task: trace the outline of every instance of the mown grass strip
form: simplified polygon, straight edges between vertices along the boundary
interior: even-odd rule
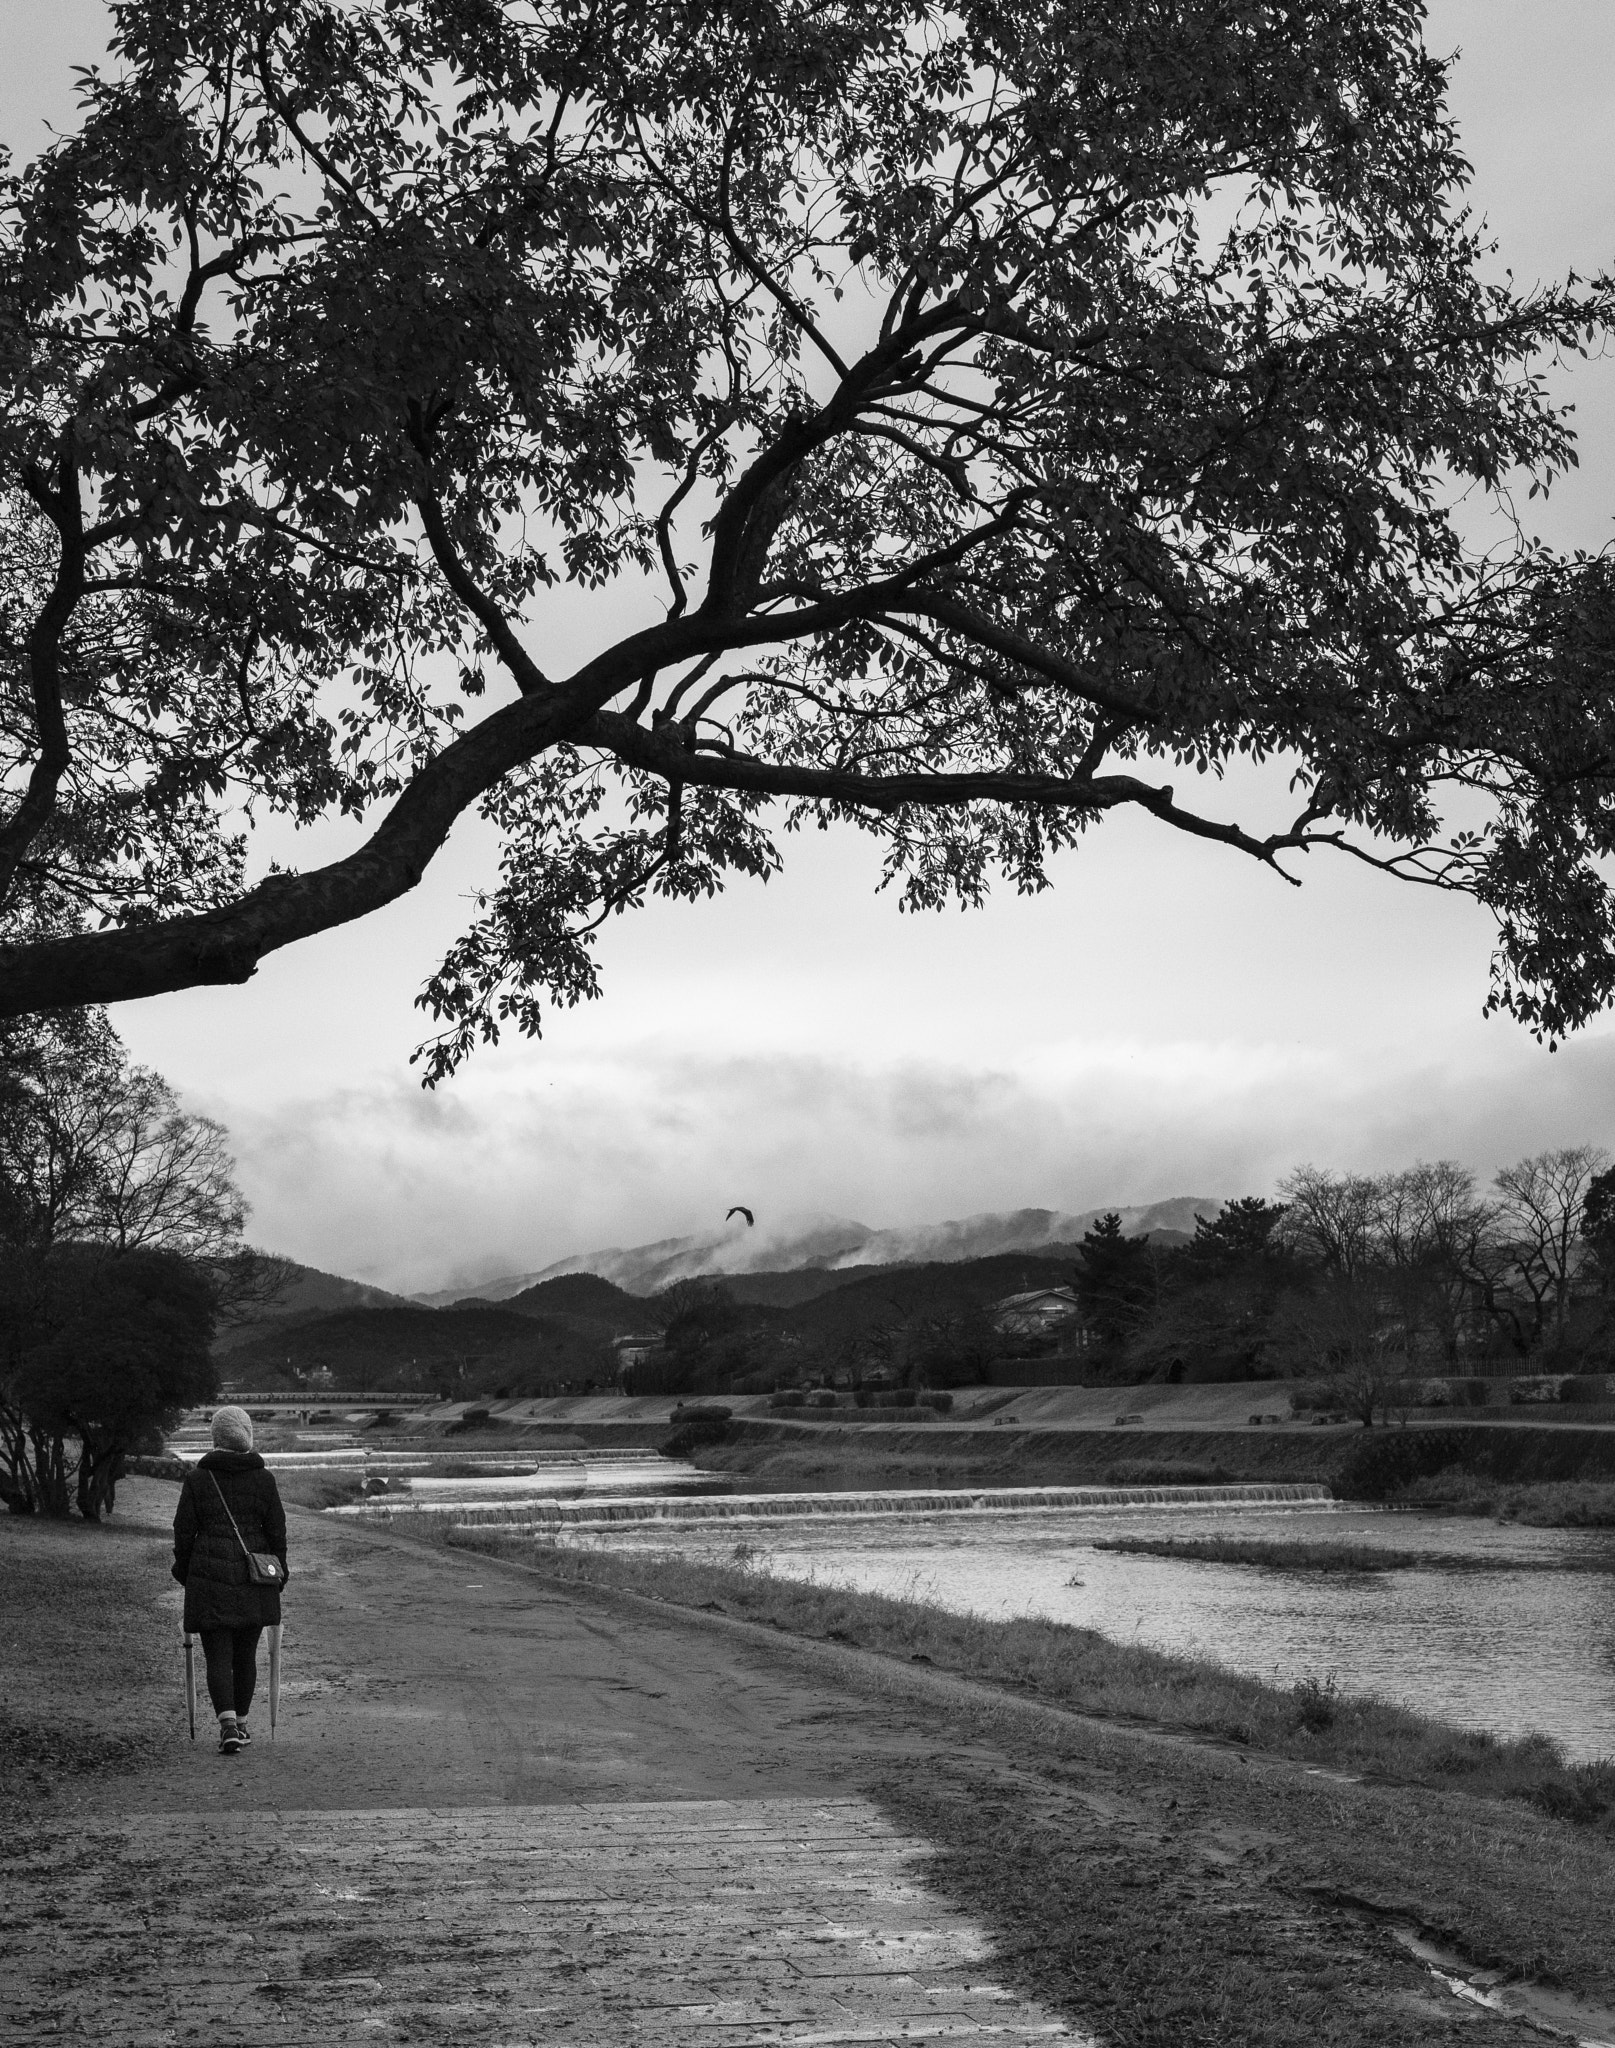
[[[480,1529],[450,1531],[452,1546],[537,1566],[556,1579],[631,1590],[684,1607],[716,1610],[811,1638],[833,1641],[937,1667],[1095,1716],[1223,1739],[1247,1748],[1354,1775],[1375,1776],[1531,1803],[1540,1813],[1615,1833],[1615,1758],[1572,1764],[1555,1741],[1541,1733],[1513,1740],[1451,1725],[1373,1695],[1342,1690],[1335,1674],[1316,1674],[1289,1688],[1272,1686],[1214,1663],[1114,1642],[1093,1630],[1031,1618],[1000,1620],[953,1614],[917,1601],[771,1577],[746,1562],[718,1564],[661,1553],[577,1548]]]

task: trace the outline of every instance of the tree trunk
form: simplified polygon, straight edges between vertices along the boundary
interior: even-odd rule
[[[0,1493],[9,1512],[20,1515],[33,1515],[37,1510],[37,1482],[32,1463],[27,1425],[20,1411],[0,1401]]]
[[[33,1426],[30,1430],[38,1512],[57,1518],[66,1518],[71,1510],[69,1486],[69,1466],[63,1434]]]
[[[122,1450],[117,1444],[97,1447],[87,1438],[83,1441],[78,1469],[77,1502],[80,1513],[85,1520],[98,1522],[103,1512],[110,1514],[113,1507],[117,1472],[122,1460]]]

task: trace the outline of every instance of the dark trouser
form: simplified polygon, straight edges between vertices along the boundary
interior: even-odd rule
[[[256,1682],[256,1657],[261,1626],[230,1629],[204,1629],[199,1632],[205,1658],[208,1692],[216,1714],[231,1711],[245,1717],[250,1707]]]

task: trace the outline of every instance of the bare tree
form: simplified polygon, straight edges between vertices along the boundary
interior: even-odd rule
[[[1479,1195],[1472,1170],[1452,1161],[1438,1161],[1380,1177],[1375,1232],[1377,1255],[1386,1272],[1405,1324],[1403,1349],[1413,1356],[1427,1329],[1447,1363],[1455,1361],[1468,1326],[1473,1324],[1480,1281],[1497,1270],[1498,1210]]]
[[[123,1052],[103,1013],[97,1009],[0,1027],[0,1234],[10,1243],[46,1247],[60,1239],[91,1235],[103,1185],[105,1147],[117,1110],[117,1083]]]
[[[1395,1369],[1386,1342],[1384,1303],[1380,1289],[1368,1277],[1332,1271],[1323,1274],[1314,1288],[1285,1295],[1275,1314],[1273,1326],[1274,1350],[1294,1375],[1325,1379],[1335,1401],[1369,1427],[1386,1405]]]
[[[1304,1164],[1278,1185],[1287,1210],[1276,1230],[1285,1243],[1329,1272],[1352,1280],[1365,1272],[1374,1260],[1381,1203],[1381,1184],[1371,1177],[1339,1175]]]
[[[126,1067],[116,1078],[99,1140],[99,1175],[88,1233],[120,1249],[166,1249],[203,1262],[226,1257],[238,1251],[247,1208],[233,1177],[234,1168],[223,1127],[214,1120],[182,1111],[168,1083],[150,1068]]]
[[[1610,1155],[1601,1148],[1582,1146],[1541,1152],[1499,1171],[1493,1180],[1499,1196],[1499,1226],[1516,1262],[1518,1283],[1534,1305],[1533,1337],[1540,1341],[1550,1326],[1555,1345],[1563,1336],[1580,1249],[1581,1224],[1588,1191],[1593,1179],[1610,1166]]]

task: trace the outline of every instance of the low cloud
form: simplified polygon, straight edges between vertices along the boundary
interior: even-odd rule
[[[1549,1145],[1610,1140],[1615,1036],[1590,1037],[1551,1057],[1513,1032],[1462,1071],[1436,1063],[1387,1072],[1381,1055],[1357,1065],[1347,1052],[1186,1039],[1178,1043],[1066,1045],[1004,1067],[781,1056],[712,1058],[653,1040],[591,1061],[532,1050],[427,1096],[405,1079],[268,1105],[197,1101],[229,1124],[258,1242],[302,1261],[407,1292],[476,1284],[588,1251],[717,1229],[733,1203],[752,1207],[761,1233],[794,1232],[816,1219],[850,1218],[880,1229],[1027,1205],[1072,1210],[1192,1194],[1266,1193],[1300,1159],[1360,1170],[1438,1156],[1460,1157],[1487,1177],[1500,1163]]]

